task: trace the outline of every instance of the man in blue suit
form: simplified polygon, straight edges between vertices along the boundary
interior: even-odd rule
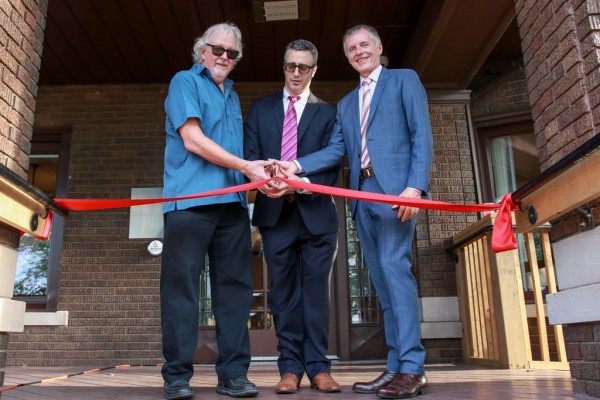
[[[377,31],[369,25],[359,25],[347,30],[343,39],[344,50],[350,64],[360,74],[361,84],[338,103],[336,121],[329,144],[324,150],[299,158],[293,162],[277,162],[283,175],[301,172],[312,174],[339,164],[346,154],[350,168],[350,189],[415,198],[428,198],[428,184],[432,160],[433,145],[426,93],[415,72],[407,69],[389,70],[381,66],[382,44]],[[354,383],[353,390],[360,393],[375,393],[381,398],[395,399],[412,397],[429,391],[424,371],[425,350],[421,343],[417,285],[410,269],[413,261],[412,244],[418,208],[352,200],[351,208],[372,280],[383,310],[385,334],[388,348],[386,371],[372,381]]]
[[[261,232],[265,258],[271,280],[269,304],[274,320],[278,343],[278,365],[281,379],[274,389],[279,395],[298,391],[301,378],[306,373],[312,388],[329,393],[340,391],[340,386],[330,375],[331,365],[326,356],[328,344],[329,298],[330,275],[337,248],[338,223],[336,209],[331,196],[296,191],[281,181],[275,181],[262,190],[268,194],[257,193],[252,222]],[[253,102],[245,124],[245,156],[246,160],[291,159],[323,149],[328,143],[336,115],[336,108],[314,96],[309,89],[311,81],[317,70],[318,49],[310,42],[300,39],[289,43],[285,50],[283,68],[285,83],[283,90]],[[336,183],[339,165],[333,165],[317,173],[304,175],[303,180],[331,186]]]

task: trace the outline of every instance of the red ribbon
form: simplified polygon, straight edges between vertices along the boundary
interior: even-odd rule
[[[486,212],[498,210],[492,234],[492,248],[494,252],[498,252],[517,249],[517,244],[515,234],[512,227],[512,216],[511,211],[517,208],[512,199],[512,192],[505,195],[499,204],[478,204],[468,205],[454,204],[432,200],[402,197],[327,186],[281,178],[288,185],[297,189],[307,190],[315,193],[326,194],[334,196],[397,205],[401,205],[427,209],[462,212]],[[110,209],[168,202],[213,196],[255,189],[267,183],[272,179],[268,179],[235,186],[186,196],[171,198],[127,199],[54,199],[55,203],[66,209],[78,211]]]
[[[492,235],[492,250],[496,253],[504,251],[517,249],[516,235],[515,235],[512,224],[512,215],[511,211],[518,208],[516,204],[512,201],[512,193],[509,193],[504,196],[499,204],[484,204],[462,205],[424,199],[402,197],[393,195],[380,194],[307,183],[303,181],[296,181],[282,178],[289,186],[317,193],[369,201],[437,210],[465,212],[482,212],[499,210],[495,219]]]
[[[500,203],[500,208],[496,216],[492,233],[492,244],[491,242],[492,249],[495,253],[517,249],[517,245],[516,236],[513,229],[512,220],[512,210],[517,209],[517,205],[512,200],[512,193],[507,193],[502,199]]]
[[[66,209],[78,211],[97,210],[119,208],[160,203],[173,201],[184,200],[207,197],[255,189],[269,182],[271,179],[258,181],[227,188],[210,191],[186,196],[170,198],[129,199],[52,199],[55,203]]]

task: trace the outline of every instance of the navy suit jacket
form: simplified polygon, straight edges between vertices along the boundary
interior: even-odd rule
[[[284,114],[282,92],[258,99],[252,104],[244,125],[244,147],[245,159],[252,160],[280,159]],[[304,156],[319,150],[327,146],[334,123],[336,114],[335,107],[318,98],[311,93],[298,124],[298,156]],[[334,202],[331,196],[315,194],[310,195],[298,194],[297,199],[298,206],[304,222],[309,232],[316,235],[338,231],[338,221]],[[252,221],[255,226],[274,227],[278,221],[285,201],[283,198],[272,199],[258,192],[255,202]],[[320,172],[305,175],[312,183],[332,186],[336,184],[339,168],[339,164],[324,168]]]
[[[433,140],[426,93],[416,73],[412,70],[382,68],[371,102],[366,138],[371,163],[377,179],[385,194],[398,195],[407,187],[423,190],[423,197],[429,198],[428,191],[429,178],[433,153]],[[329,144],[323,151],[297,158],[305,173],[310,174],[338,165],[346,153],[350,168],[350,189],[358,190],[359,184],[361,142],[360,135],[359,92],[358,86],[348,94],[338,103],[336,120]],[[356,201],[352,200],[351,207],[353,216],[356,209]]]

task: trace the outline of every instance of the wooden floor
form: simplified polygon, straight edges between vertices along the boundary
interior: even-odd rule
[[[5,367],[5,385],[0,390],[0,400],[48,400],[54,399],[69,400],[85,400],[118,399],[139,400],[163,399],[163,383],[159,366],[121,366],[95,370],[91,368],[75,367]],[[425,366],[431,389],[430,394],[418,398],[425,400],[454,400],[477,399],[482,400],[544,399],[549,400],[579,399],[583,400],[592,398],[573,393],[569,372],[561,371],[501,370],[461,365],[443,364]],[[352,383],[358,380],[369,380],[376,377],[384,369],[383,365],[365,365],[333,364],[332,376],[342,385],[342,392],[337,394],[322,394],[304,385],[297,394],[276,395],[272,389],[278,380],[276,365],[272,362],[255,362],[250,366],[249,377],[259,388],[258,398],[265,400],[349,399],[353,400],[378,399],[375,395],[355,394],[351,389]],[[213,365],[201,365],[195,367],[195,374],[191,382],[197,400],[228,399],[215,393],[216,378]]]

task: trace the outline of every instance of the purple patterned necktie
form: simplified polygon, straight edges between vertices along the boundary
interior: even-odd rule
[[[281,161],[289,161],[297,158],[297,119],[294,104],[301,98],[298,96],[289,96],[289,105],[284,120],[282,137],[281,156]]]

